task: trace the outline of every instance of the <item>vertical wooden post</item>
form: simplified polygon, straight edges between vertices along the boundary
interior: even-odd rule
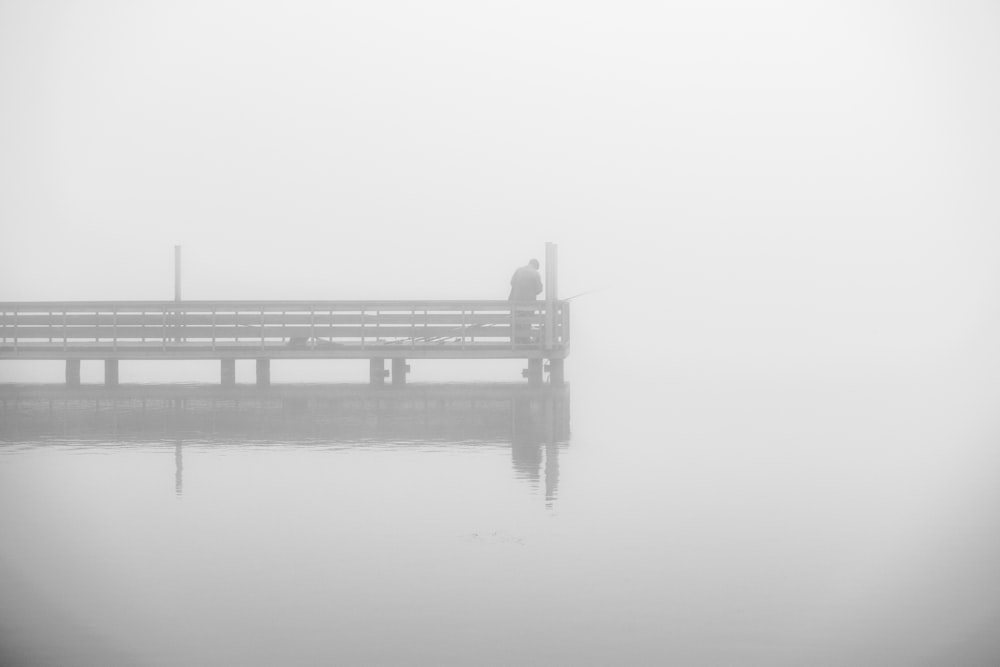
[[[221,384],[224,386],[234,386],[236,377],[235,366],[235,359],[221,359]]]
[[[270,383],[270,359],[262,358],[258,358],[256,361],[256,384],[260,387],[268,386]]]
[[[564,369],[564,359],[560,358],[556,359],[549,359],[548,367],[550,384],[554,386],[562,386],[565,384]]]
[[[66,382],[67,386],[79,386],[81,379],[81,359],[66,359]]]
[[[530,358],[528,361],[528,366],[526,374],[530,385],[539,385],[543,384],[543,359],[539,358]]]
[[[181,245],[174,245],[175,271],[175,279],[174,300],[179,302],[181,299]]]
[[[386,371],[384,367],[384,358],[370,358],[370,384],[373,386],[383,386],[385,381]]]
[[[555,303],[558,298],[558,256],[556,243],[546,242],[545,275],[545,296],[546,304],[545,327],[545,347],[548,351],[553,348],[554,320]]]
[[[174,293],[174,301],[179,303],[181,300],[181,245],[174,245],[175,270]],[[183,339],[179,336],[181,325],[181,315],[180,311],[175,310],[172,315],[172,324],[175,329],[175,335],[172,340],[180,343]]]
[[[393,358],[391,362],[391,381],[393,386],[404,386],[406,382],[406,376],[410,369],[404,358]]]
[[[119,383],[119,361],[116,359],[105,359],[105,385],[111,387],[116,387]]]
[[[552,242],[546,242],[546,249],[545,284],[545,297],[547,301],[554,301],[558,300],[558,245]]]

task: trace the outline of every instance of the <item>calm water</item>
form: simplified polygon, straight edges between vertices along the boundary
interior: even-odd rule
[[[224,393],[208,385],[138,385],[119,389],[10,386],[4,389],[0,450],[0,637],[5,665],[633,665],[987,665],[997,653],[997,447],[974,392],[773,383],[767,386],[689,378],[681,389],[629,389],[619,384],[576,382],[571,390],[533,392],[520,385],[413,385],[402,394],[330,385],[300,385]]]

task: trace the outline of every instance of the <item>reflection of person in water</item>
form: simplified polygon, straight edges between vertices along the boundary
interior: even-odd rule
[[[536,300],[537,295],[541,293],[543,288],[539,268],[540,265],[537,259],[531,259],[527,265],[517,268],[511,279],[511,290],[508,300],[513,302],[532,301]]]
[[[542,292],[542,283],[539,268],[540,264],[537,259],[531,259],[527,265],[517,268],[511,279],[511,289],[508,301],[514,303],[535,301],[538,294]],[[517,323],[515,337],[515,343],[531,343],[531,323]],[[527,312],[523,310],[519,310],[516,315],[527,314],[534,315],[533,311]]]

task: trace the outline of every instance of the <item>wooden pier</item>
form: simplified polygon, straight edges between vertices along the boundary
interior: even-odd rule
[[[569,302],[552,299],[518,303],[491,300],[359,301],[124,301],[0,302],[0,360],[65,360],[67,385],[79,385],[81,360],[104,360],[105,385],[117,386],[120,362],[134,360],[219,360],[221,385],[235,385],[235,363],[237,359],[255,360],[257,385],[269,385],[271,360],[296,359],[369,359],[371,385],[405,385],[409,359],[518,359],[526,361],[525,376],[532,385],[547,383],[556,386],[564,384],[564,361],[570,350]]]

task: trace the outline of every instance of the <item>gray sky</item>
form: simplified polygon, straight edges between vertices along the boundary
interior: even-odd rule
[[[171,299],[173,244],[184,244],[186,299],[504,297],[510,271],[552,240],[561,243],[563,295],[603,286],[616,299],[634,299],[649,320],[700,340],[739,332],[769,340],[791,328],[884,355],[954,350],[997,319],[1000,114],[998,11],[989,2],[858,2],[504,3],[0,2],[0,299]]]
[[[577,515],[611,528],[638,553],[689,554],[695,584],[715,572],[696,538],[705,522],[726,538],[711,553],[747,569],[765,562],[762,590],[787,594],[801,564],[833,563],[816,571],[850,573],[846,595],[879,607],[828,604],[852,639],[902,650],[905,624],[950,638],[962,620],[995,614],[995,570],[1000,370],[1000,10],[990,1],[908,1],[460,2],[63,1],[0,0],[0,300],[172,299],[173,244],[184,246],[185,299],[506,298],[509,274],[553,240],[560,244],[562,296],[603,288],[573,303],[573,426],[585,435],[562,468],[562,488],[597,489]],[[688,527],[694,545],[648,550],[653,530],[665,516]],[[820,559],[739,548],[742,534],[770,549],[805,543]],[[0,380],[27,378],[37,362],[4,362]],[[619,543],[587,525],[578,534],[617,552]],[[649,445],[639,458],[621,457],[614,448],[627,442]],[[774,533],[755,531],[749,507],[773,522]],[[205,381],[218,381],[218,365],[204,361]],[[62,382],[64,368],[53,361],[46,377]],[[670,568],[650,559],[648,580]],[[334,378],[330,363],[309,377]],[[441,378],[465,379],[442,363]],[[144,505],[113,503],[132,513]]]

